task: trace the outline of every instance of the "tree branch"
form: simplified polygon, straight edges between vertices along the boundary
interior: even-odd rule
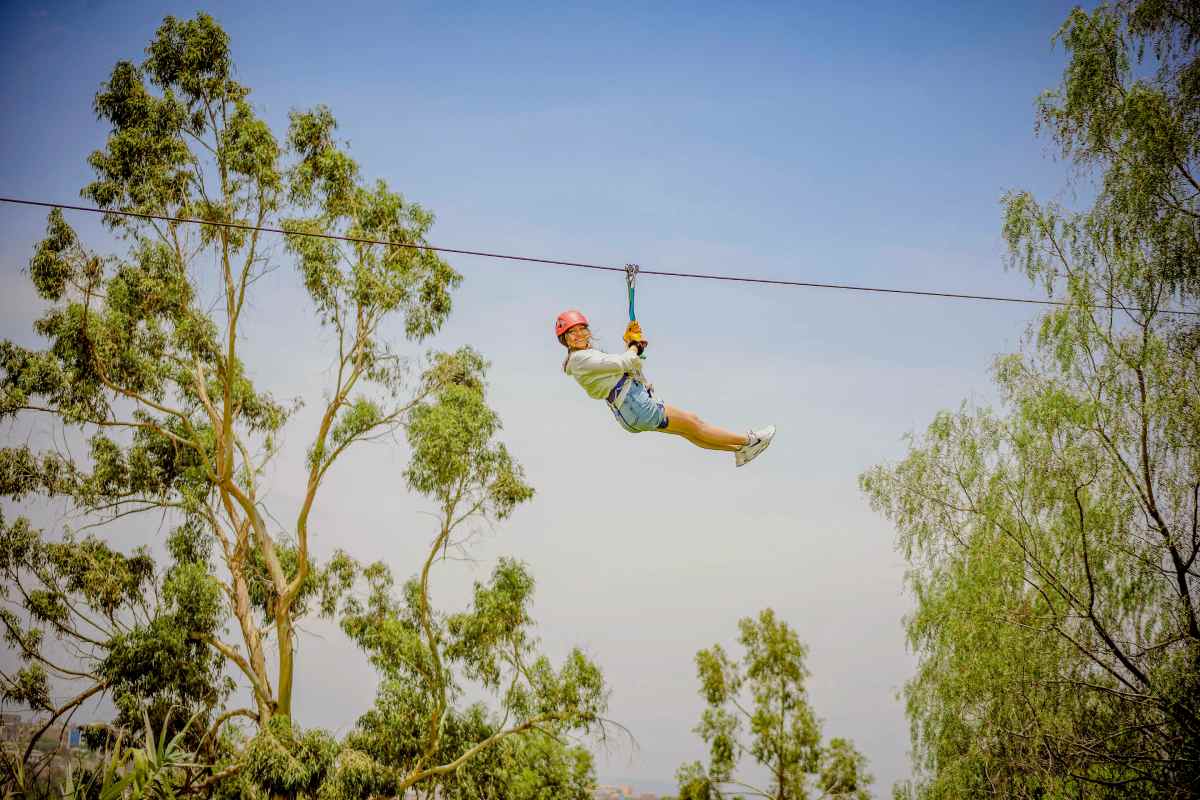
[[[27,762],[37,742],[61,715],[85,702],[89,698],[106,689],[108,685],[108,681],[101,681],[78,695],[52,713],[50,717],[32,736],[22,756],[22,762]]]

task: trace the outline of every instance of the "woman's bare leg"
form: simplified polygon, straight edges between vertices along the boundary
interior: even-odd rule
[[[668,424],[664,432],[681,436],[701,448],[728,452],[735,451],[747,443],[748,439],[747,434],[738,434],[705,422],[696,415],[667,404],[665,408]]]

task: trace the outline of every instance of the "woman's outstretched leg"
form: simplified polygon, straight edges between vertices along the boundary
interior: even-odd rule
[[[735,451],[747,444],[748,435],[735,433],[703,421],[695,414],[667,404],[665,408],[668,424],[664,432],[681,436],[701,448],[729,452]]]

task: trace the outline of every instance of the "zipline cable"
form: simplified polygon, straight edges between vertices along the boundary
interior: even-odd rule
[[[395,242],[314,232],[287,231],[281,228],[126,211],[113,210],[0,196],[0,202],[11,204],[122,216],[167,222],[205,225],[243,231],[273,233],[288,236],[301,236],[354,243],[395,247],[541,264],[605,271],[627,273],[626,267],[621,267],[420,244]],[[1072,305],[1068,301],[910,289],[889,288],[860,285],[655,270],[639,269],[637,274],[756,284],[955,299],[1065,307]],[[1132,306],[1096,305],[1096,309],[1147,313],[1147,309]],[[1200,316],[1200,311],[1168,309],[1155,309],[1156,313],[1186,316]]]

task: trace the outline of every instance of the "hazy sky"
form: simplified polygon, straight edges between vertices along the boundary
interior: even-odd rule
[[[106,136],[90,105],[116,59],[139,59],[164,14],[211,13],[231,36],[239,78],[280,135],[289,110],[325,103],[364,169],[437,213],[434,244],[650,268],[990,293],[1033,295],[1021,276],[1003,270],[999,197],[1015,187],[1074,204],[1050,141],[1034,138],[1034,99],[1059,81],[1065,56],[1049,42],[1070,4],[1040,0],[1020,3],[594,4],[341,2],[336,4],[4,3],[0,13],[0,195],[73,202],[90,175],[85,158]],[[716,642],[733,643],[739,618],[772,606],[810,648],[810,697],[830,736],[849,736],[869,757],[880,797],[909,772],[907,726],[898,692],[914,667],[900,624],[909,602],[891,526],[870,511],[856,484],[862,470],[904,453],[904,434],[922,429],[938,409],[994,400],[987,369],[994,355],[1014,350],[1037,308],[652,278],[639,284],[639,317],[652,343],[646,370],[665,399],[731,428],[777,424],[777,442],[758,462],[735,471],[731,456],[699,451],[672,437],[627,434],[562,371],[552,320],[562,308],[582,307],[611,349],[618,342],[626,308],[620,275],[455,257],[465,281],[437,348],[474,343],[492,362],[490,399],[505,421],[504,437],[539,494],[508,523],[482,535],[469,562],[442,565],[434,598],[452,608],[504,553],[527,561],[538,582],[535,612],[546,650],[556,657],[580,644],[602,665],[612,690],[611,714],[639,740],[599,754],[600,778],[628,777],[661,792],[681,762],[703,757],[693,654]],[[281,397],[309,397],[271,479],[271,506],[280,520],[291,517],[301,485],[301,461],[333,354],[280,247],[280,270],[256,287],[244,349],[256,380]],[[402,486],[403,446],[363,448],[334,471],[315,513],[314,546],[319,556],[341,546],[360,559],[386,559],[400,577],[410,574],[432,533],[424,504]],[[377,676],[334,627],[312,624],[302,646],[296,711],[300,722],[345,732],[372,701]],[[46,220],[42,211],[0,205],[0,337],[30,342],[29,324],[40,309],[23,273]],[[105,243],[94,218],[67,215],[91,243]],[[162,535],[148,524],[121,532],[130,547]],[[2,434],[49,443],[49,429],[19,427]]]

